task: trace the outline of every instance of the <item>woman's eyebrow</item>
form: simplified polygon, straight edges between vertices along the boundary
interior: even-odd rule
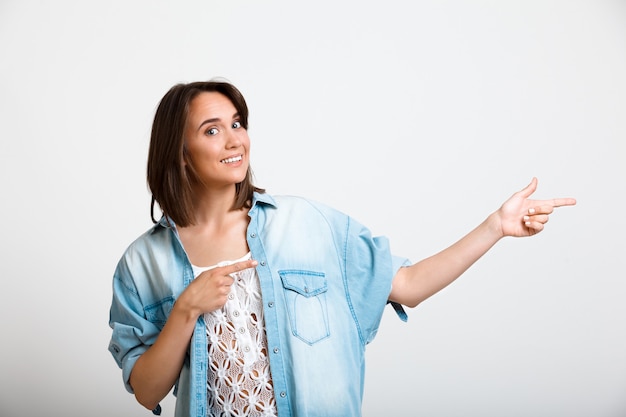
[[[218,122],[222,119],[218,118],[213,118],[205,120],[199,125],[199,126],[197,130],[200,130],[204,125],[212,123]]]
[[[221,121],[221,118],[217,117],[215,118],[211,118],[203,121],[199,126],[197,130],[200,130],[203,126],[207,124],[214,123]],[[237,112],[233,114],[232,118],[233,120],[238,118],[239,117],[239,113]]]

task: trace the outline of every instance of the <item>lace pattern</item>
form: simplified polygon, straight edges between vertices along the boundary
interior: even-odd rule
[[[209,361],[207,373],[207,416],[262,417],[276,417],[277,413],[269,367],[269,362],[259,279],[255,269],[248,269],[230,275],[235,279],[226,303],[223,308],[204,315],[207,333]],[[222,262],[216,266],[228,265],[234,262]],[[196,275],[208,268],[196,269]],[[249,254],[241,260],[250,258]]]

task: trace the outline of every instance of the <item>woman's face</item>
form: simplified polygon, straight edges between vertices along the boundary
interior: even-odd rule
[[[235,107],[227,97],[217,92],[203,92],[198,95],[190,102],[188,116],[185,128],[185,144],[189,160],[203,184],[211,188],[219,188],[236,184],[244,181],[249,165],[249,138],[246,130],[241,126],[239,116]]]

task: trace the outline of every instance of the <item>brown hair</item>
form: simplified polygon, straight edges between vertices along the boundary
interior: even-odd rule
[[[179,226],[184,227],[196,223],[193,208],[193,195],[191,185],[196,177],[193,167],[184,164],[185,157],[184,134],[190,103],[201,92],[219,92],[230,100],[238,112],[242,127],[248,130],[248,107],[242,94],[234,85],[223,81],[207,81],[175,85],[167,92],[158,105],[153,122],[147,165],[147,180],[149,189],[152,194],[151,209],[152,222],[156,223],[154,216],[154,203],[158,203],[164,215],[169,217]],[[252,184],[253,173],[249,166],[244,180],[236,185],[236,194],[232,209],[250,208],[253,192],[265,192]]]

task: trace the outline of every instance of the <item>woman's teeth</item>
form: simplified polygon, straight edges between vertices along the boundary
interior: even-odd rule
[[[230,163],[237,162],[242,160],[242,156],[240,154],[239,156],[231,158],[224,159],[219,162],[223,163]]]

